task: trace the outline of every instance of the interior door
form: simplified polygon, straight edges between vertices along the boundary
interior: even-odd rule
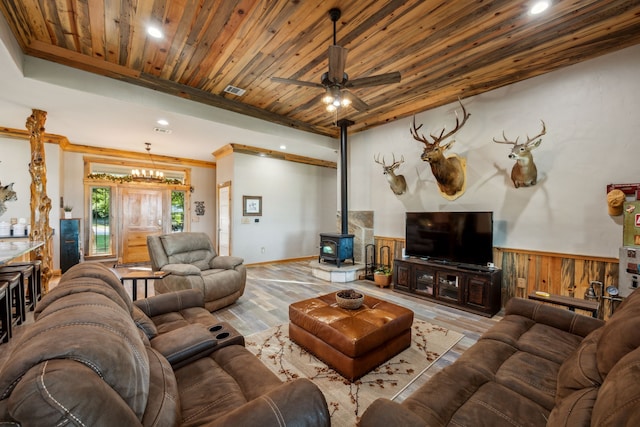
[[[122,264],[147,262],[150,260],[147,247],[147,236],[162,234],[163,230],[163,203],[164,191],[159,189],[152,189],[128,187],[123,189],[120,204],[122,211],[122,231],[121,236]]]
[[[227,182],[218,187],[218,193],[217,197],[218,201],[218,239],[217,237],[218,246],[217,251],[219,255],[230,255],[231,251],[230,252],[231,241],[230,237],[231,217],[231,187],[229,182]]]

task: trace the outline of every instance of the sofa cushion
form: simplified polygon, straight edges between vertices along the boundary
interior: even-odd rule
[[[89,262],[74,265],[61,276],[58,286],[62,285],[68,280],[76,278],[80,278],[84,279],[89,278],[95,278],[100,280],[109,287],[115,291],[126,306],[127,310],[131,312],[132,301],[114,271],[100,263]]]
[[[640,366],[640,347],[629,352],[611,369],[599,390],[593,410],[591,422],[591,426],[640,426],[640,420]]]
[[[39,320],[43,317],[62,308],[68,306],[68,302],[62,305],[57,305],[58,300],[70,298],[75,301],[78,298],[82,298],[82,294],[86,294],[90,295],[97,294],[103,295],[121,308],[123,312],[129,316],[132,312],[132,304],[126,302],[121,297],[113,288],[105,286],[103,280],[96,278],[78,278],[69,279],[55,287],[56,292],[48,292],[38,303],[34,315],[34,320]],[[73,297],[74,293],[78,297]],[[48,307],[53,306],[53,308]]]
[[[149,340],[153,339],[158,335],[158,331],[155,324],[153,322],[138,306],[134,305],[133,310],[132,316],[135,323],[137,327],[141,329],[145,334]]]
[[[150,368],[149,391],[149,397],[147,406],[142,421],[144,426],[152,426],[156,427],[173,426],[179,425],[180,413],[181,413],[180,400],[178,393],[177,383],[171,366],[167,360],[158,352],[151,348],[147,347],[147,352]]]
[[[33,367],[45,361],[57,359],[68,359],[84,365],[96,373],[107,386],[115,391],[133,411],[135,415],[141,418],[147,403],[149,372],[149,364],[144,344],[130,315],[115,301],[103,294],[90,292],[78,292],[63,298],[58,298],[46,308],[46,318],[29,326],[18,339],[11,357],[5,364],[0,375],[0,400],[12,394],[14,386],[23,375]],[[65,287],[55,287],[47,296],[59,293],[67,295],[71,282],[75,282],[78,289],[82,288],[80,277],[65,283]],[[38,389],[38,393],[47,391]],[[90,278],[86,281],[99,280]]]
[[[141,426],[140,417],[120,398],[119,393],[103,380],[97,372],[89,366],[70,359],[51,359],[35,365],[24,374],[7,400],[7,406],[11,417],[20,421],[21,426],[38,425],[61,426]]]
[[[598,367],[603,377],[616,365],[621,358],[631,351],[637,349],[640,345],[640,292],[633,292],[616,311],[615,315],[605,324],[598,345],[597,353]]]
[[[217,255],[208,236],[204,233],[195,233],[177,233],[160,236],[161,241],[169,262],[173,264],[193,264],[201,270],[206,270],[210,268],[208,263]]]
[[[556,404],[549,416],[549,425],[590,426],[592,412],[598,393],[598,388],[603,381],[597,368],[596,351],[602,328],[596,330],[586,337],[574,352],[562,365],[558,373],[556,400]]]
[[[181,425],[185,427],[203,425],[218,419],[232,408],[238,407],[280,385],[281,381],[252,354],[242,346],[232,345],[216,350],[211,356],[200,359],[184,367],[177,369],[175,373],[181,399],[182,415]]]

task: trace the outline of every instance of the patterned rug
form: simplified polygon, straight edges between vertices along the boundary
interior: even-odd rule
[[[355,426],[365,409],[377,398],[384,397],[392,399],[419,377],[422,373],[461,339],[464,335],[414,318],[412,329],[412,346],[353,383],[347,380],[289,339],[287,324],[277,326],[256,334],[246,337],[246,347],[259,358],[284,381],[302,377],[311,379],[323,392],[328,404],[333,426]]]

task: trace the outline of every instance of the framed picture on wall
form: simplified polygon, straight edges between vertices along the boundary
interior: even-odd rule
[[[243,196],[243,216],[262,216],[262,196]]]

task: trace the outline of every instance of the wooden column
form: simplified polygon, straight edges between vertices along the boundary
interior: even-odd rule
[[[47,180],[46,171],[45,151],[43,138],[44,134],[44,125],[47,113],[44,111],[33,109],[31,115],[27,118],[26,127],[30,134],[31,160],[29,164],[29,170],[32,180],[30,188],[31,230],[28,240],[35,241],[43,241],[44,245],[32,252],[31,260],[41,260],[42,286],[44,294],[48,291],[48,283],[53,274],[52,253],[52,239],[53,231],[49,224],[49,216],[51,208],[51,201],[46,192],[46,184]]]

